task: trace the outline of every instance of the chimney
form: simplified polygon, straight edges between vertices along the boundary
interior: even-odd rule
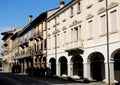
[[[29,23],[33,22],[32,21],[32,17],[34,16],[30,15],[29,16]]]
[[[64,7],[65,3],[64,0],[60,0],[60,8]]]

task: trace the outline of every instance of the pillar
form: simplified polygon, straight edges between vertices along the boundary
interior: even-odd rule
[[[26,73],[27,65],[27,63],[25,59],[24,61],[24,73]]]
[[[72,77],[73,75],[73,63],[69,63],[67,64],[68,68],[68,77]]]
[[[91,76],[90,72],[91,74],[90,69],[90,62],[85,62],[83,63],[84,65],[84,78],[89,78],[87,79],[92,80]]]
[[[110,61],[109,64],[110,68],[110,85],[113,85],[114,83],[118,83],[117,82],[114,77],[114,61]],[[108,83],[108,76],[109,78],[108,73],[108,63],[106,61],[105,63],[105,78],[104,82],[107,83]]]
[[[60,68],[60,63],[57,63],[56,66],[56,75],[59,76],[60,76],[61,73]]]

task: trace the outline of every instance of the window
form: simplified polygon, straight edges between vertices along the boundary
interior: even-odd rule
[[[100,23],[101,31],[101,35],[105,35],[107,32],[106,20],[106,16],[104,15],[100,17]]]
[[[74,30],[74,41],[78,41],[78,27],[75,27]]]
[[[81,11],[80,2],[77,4],[77,7],[78,11]]]
[[[66,31],[64,31],[64,44],[66,44]]]
[[[52,38],[48,37],[47,41],[46,45],[47,43],[47,48],[50,49],[51,43],[51,39]]]
[[[44,49],[46,49],[47,48],[46,43],[46,39],[44,39]]]
[[[92,39],[93,35],[93,21],[91,20],[92,21],[88,21],[88,39]]]
[[[81,26],[80,24],[78,31],[78,36],[80,40],[81,38]]]
[[[60,43],[59,45],[60,40],[59,42],[60,36],[60,34],[57,34],[57,47],[59,47]]]
[[[71,7],[71,15],[73,15],[73,7]]]
[[[59,25],[59,17],[58,15],[56,19],[57,21],[57,25]]]
[[[73,29],[71,29],[71,42],[73,42]]]
[[[110,13],[111,23],[111,27],[110,32],[116,32],[117,30],[117,11],[115,10]]]

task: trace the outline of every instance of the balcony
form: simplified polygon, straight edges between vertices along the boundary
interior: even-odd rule
[[[8,45],[8,41],[7,41],[3,42],[2,48],[3,47],[5,46],[6,48]]]
[[[69,53],[69,55],[72,55],[76,53],[76,54],[79,53],[77,54],[82,54],[83,52],[83,46],[84,48],[83,44],[83,40],[80,39],[80,40],[72,42],[71,43],[66,45],[65,47],[65,51]]]
[[[37,55],[42,56],[43,55],[42,50],[36,50],[35,52],[34,50],[34,55]]]
[[[20,42],[20,47],[23,48],[24,48],[23,41],[22,39]]]
[[[15,55],[14,59],[18,59],[25,58],[33,56],[33,51],[31,47],[29,47],[25,53],[25,50],[23,50],[20,52],[15,53]]]
[[[38,41],[40,38],[42,40],[43,39],[43,35],[42,32],[39,31],[34,34],[34,39]]]
[[[23,44],[24,45],[27,47],[29,46],[29,41],[26,37],[25,40]]]

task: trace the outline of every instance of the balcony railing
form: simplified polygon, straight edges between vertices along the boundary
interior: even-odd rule
[[[42,50],[37,50],[35,51],[34,49],[34,55],[43,55]]]
[[[65,51],[69,51],[79,49],[79,50],[83,50],[84,46],[83,45],[83,40],[81,38],[80,40],[72,42],[71,43],[66,45],[65,47]]]
[[[24,50],[23,50],[20,52],[15,53],[15,59],[25,58],[28,57],[33,56],[33,50],[30,46],[26,51]]]
[[[40,31],[39,31],[35,33],[34,36],[35,40],[43,39],[43,33]]]

